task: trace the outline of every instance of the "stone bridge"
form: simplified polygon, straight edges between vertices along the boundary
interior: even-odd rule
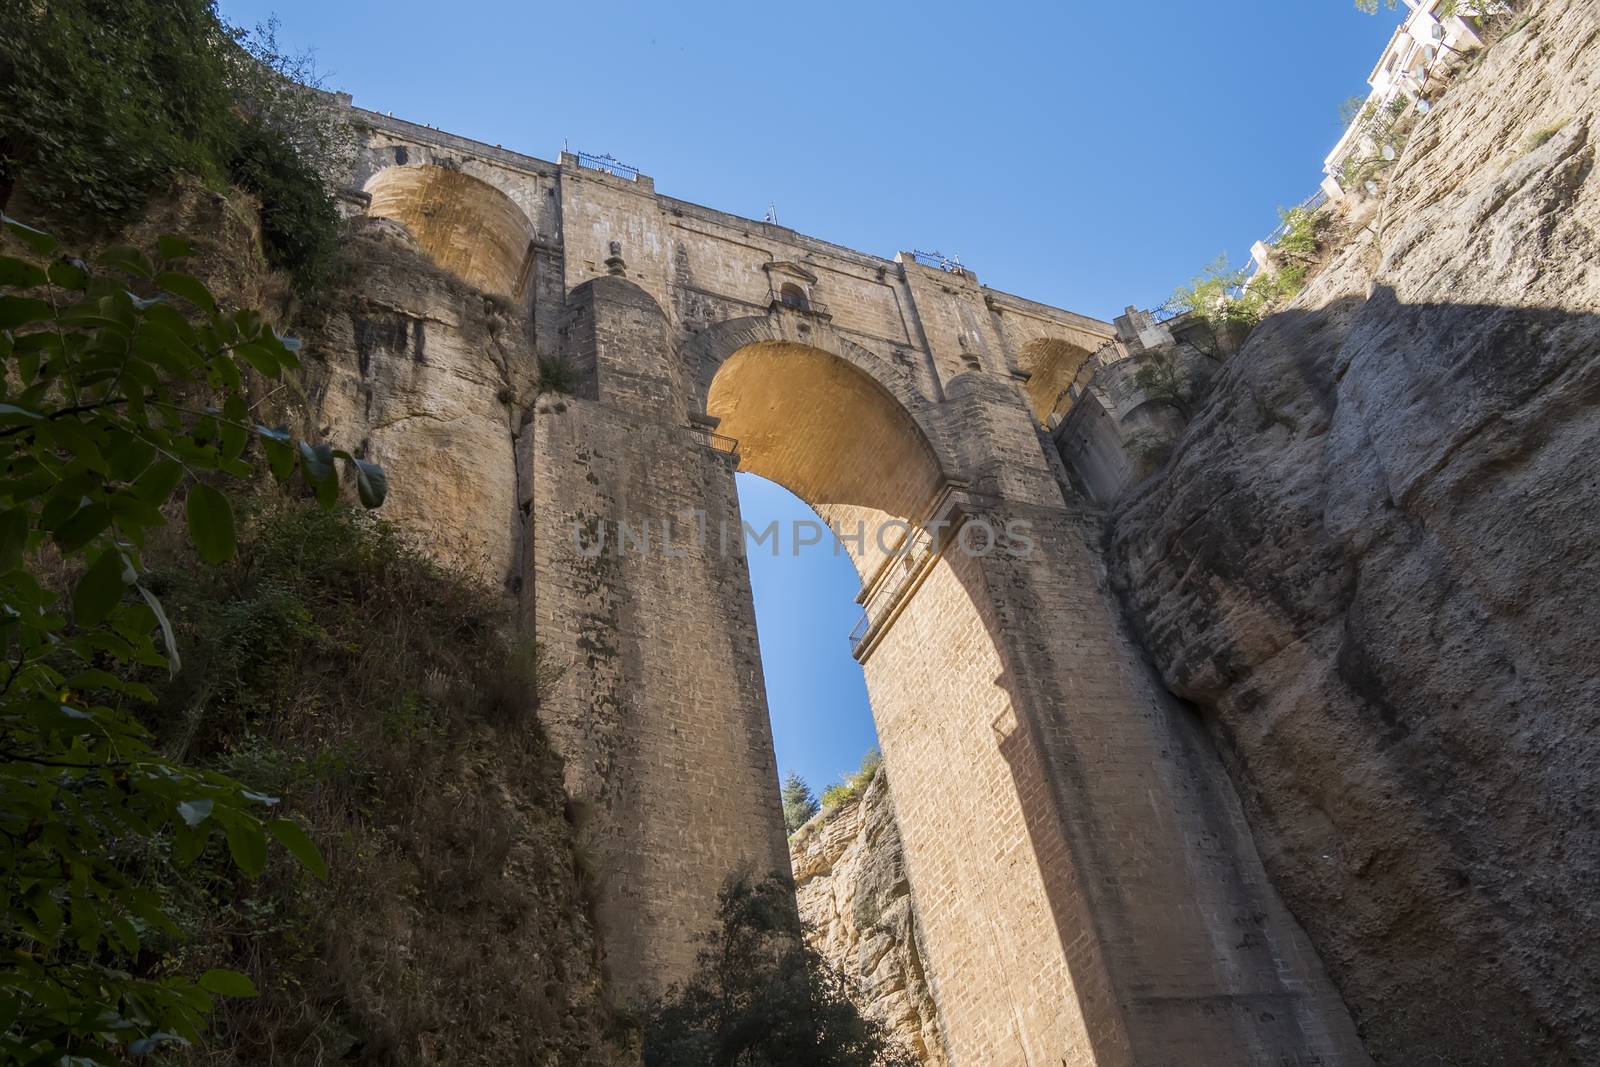
[[[397,515],[420,529],[483,520],[483,563],[516,592],[544,647],[569,669],[539,713],[564,762],[574,818],[592,853],[608,974],[620,998],[652,992],[686,976],[721,883],[734,870],[787,870],[788,857],[733,474],[749,470],[784,485],[849,533],[866,617],[854,648],[863,663],[948,1049],[957,1065],[1365,1064],[1349,1018],[1302,932],[1268,884],[1229,780],[1195,717],[1165,694],[1123,626],[1098,553],[1099,514],[1068,478],[1047,430],[1085,360],[1115,334],[1110,324],[983,287],[971,272],[940,269],[904,252],[888,260],[658,194],[650,177],[565,154],[550,163],[369,112],[356,112],[365,143],[348,183],[350,211],[397,222],[437,265],[488,295],[530,340],[521,369],[499,367],[507,397],[538,359],[563,359],[576,377],[574,393],[485,418],[487,461],[450,470],[466,482],[500,478],[505,489],[469,488],[449,516],[425,498],[430,469],[462,461],[464,414],[431,410],[425,450],[379,434],[367,442],[395,472]],[[438,314],[403,311],[390,353],[413,375],[431,374],[423,342],[474,351],[460,297]],[[328,405],[374,403],[365,354],[359,374],[330,383]],[[491,409],[496,375],[467,368],[460,412]],[[444,388],[416,377],[423,404],[445,405]]]

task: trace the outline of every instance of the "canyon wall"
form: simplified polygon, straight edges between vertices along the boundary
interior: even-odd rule
[[[899,834],[890,800],[887,775],[881,769],[857,795],[813,819],[790,839],[790,854],[801,917],[810,926],[813,945],[833,964],[841,968],[857,985],[864,1013],[886,1025],[895,1038],[927,1067],[945,1067],[947,1062],[933,994],[923,962],[923,952]]]
[[[1288,309],[1271,317],[1228,364],[1167,465],[1117,505],[1108,538],[1112,570],[1132,620],[1169,686],[1204,718],[1233,773],[1268,871],[1325,960],[1375,1058],[1384,1063],[1594,1063],[1600,1056],[1600,819],[1600,474],[1600,177],[1594,166],[1600,127],[1600,18],[1592,0],[1538,3],[1420,121],[1376,200],[1354,208],[1334,258]]]

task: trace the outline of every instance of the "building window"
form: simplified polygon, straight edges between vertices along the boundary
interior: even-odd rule
[[[796,284],[787,282],[782,284],[779,294],[780,303],[788,307],[803,311],[809,309],[809,301],[803,289]]]

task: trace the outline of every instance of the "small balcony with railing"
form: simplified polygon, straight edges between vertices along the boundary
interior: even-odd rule
[[[779,286],[769,288],[769,310],[785,310],[822,319],[831,319],[827,305],[814,299],[801,286],[791,283],[784,283]]]

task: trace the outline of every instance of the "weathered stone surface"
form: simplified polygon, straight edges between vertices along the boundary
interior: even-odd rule
[[[1114,571],[1136,624],[1173,690],[1200,707],[1233,770],[1265,863],[1352,1006],[1369,1049],[1384,1063],[1588,1063],[1600,1058],[1600,819],[1600,608],[1600,270],[1600,175],[1594,167],[1600,120],[1600,23],[1593,0],[1550,0],[1468,72],[1421,123],[1390,177],[1380,212],[1352,221],[1353,238],[1291,308],[1266,323],[1226,368],[1167,469],[1118,506],[1111,542]]]
[[[388,219],[358,220],[345,249],[354,266],[345,290],[307,343],[313,428],[320,437],[384,466],[392,487],[383,514],[411,531],[432,554],[495,585],[516,577],[521,518],[518,512],[515,442],[532,389],[534,354],[527,320],[503,300],[482,293],[428,262],[404,228]]]
[[[935,1004],[925,969],[918,925],[899,835],[891,805],[886,774],[880,771],[856,797],[815,819],[790,840],[790,855],[801,916],[811,927],[812,942],[824,956],[859,984],[864,1012],[886,1025],[899,1041],[929,1067],[943,1067],[947,1062]]]

